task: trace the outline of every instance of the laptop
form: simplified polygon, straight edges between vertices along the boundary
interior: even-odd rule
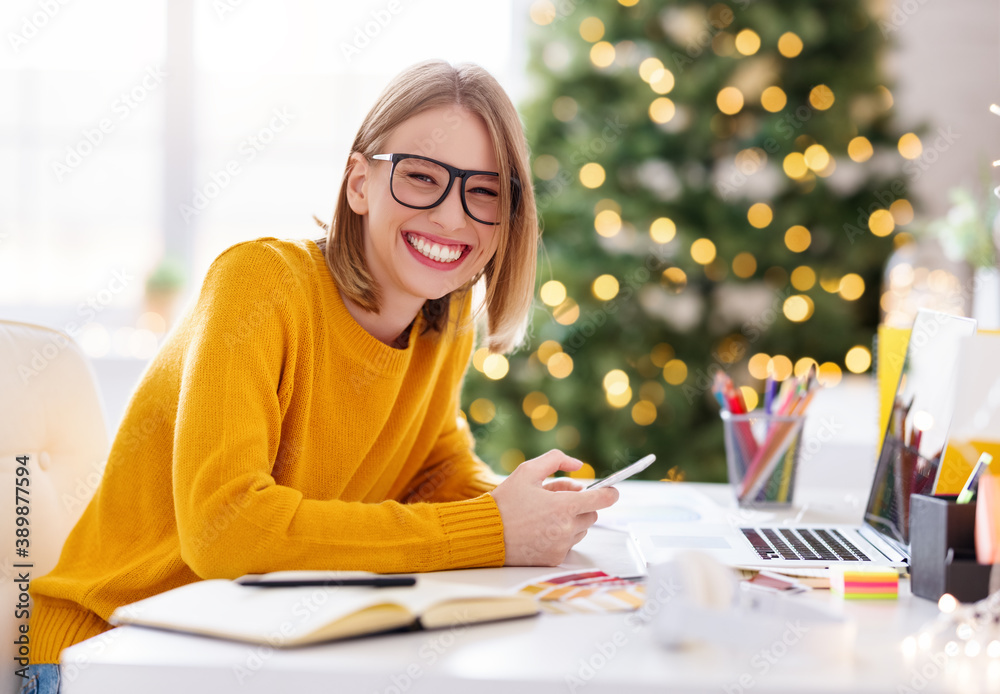
[[[961,339],[975,333],[975,320],[923,309],[916,315],[895,395],[895,405],[884,435],[862,525],[823,526],[801,524],[736,526],[723,523],[638,523],[630,525],[631,536],[647,564],[669,560],[678,549],[699,549],[732,566],[813,569],[841,565],[904,567],[909,562],[909,498],[912,493],[932,494],[937,482],[954,404],[954,382]]]

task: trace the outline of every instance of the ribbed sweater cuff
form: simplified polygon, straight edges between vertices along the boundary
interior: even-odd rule
[[[450,545],[449,568],[462,568],[503,566],[505,557],[502,522],[499,511],[491,494],[483,494],[475,498],[463,501],[436,505],[439,518]]]
[[[34,596],[34,609],[30,621],[31,655],[30,659],[33,664],[58,664],[61,651],[65,648],[97,635],[113,627],[96,614],[71,601],[41,596]]]

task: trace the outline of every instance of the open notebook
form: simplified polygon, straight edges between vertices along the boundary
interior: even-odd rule
[[[241,585],[228,579],[210,579],[188,584],[119,608],[111,615],[110,622],[115,625],[132,624],[283,647],[294,646],[406,628],[430,629],[536,615],[540,610],[534,598],[475,586],[439,581],[420,575],[414,587],[387,588],[322,586],[282,588]]]

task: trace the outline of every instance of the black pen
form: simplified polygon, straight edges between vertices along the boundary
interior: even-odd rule
[[[245,576],[235,580],[238,584],[247,586],[260,587],[299,587],[322,586],[338,587],[345,586],[372,587],[378,588],[387,587],[398,587],[415,586],[416,578],[412,576],[384,576],[362,577],[326,578],[304,579],[268,579],[264,577],[252,576]]]

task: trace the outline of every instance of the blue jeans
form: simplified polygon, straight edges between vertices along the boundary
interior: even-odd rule
[[[18,694],[59,694],[60,688],[60,672],[58,664],[34,664],[29,666],[29,677],[23,682]]]

